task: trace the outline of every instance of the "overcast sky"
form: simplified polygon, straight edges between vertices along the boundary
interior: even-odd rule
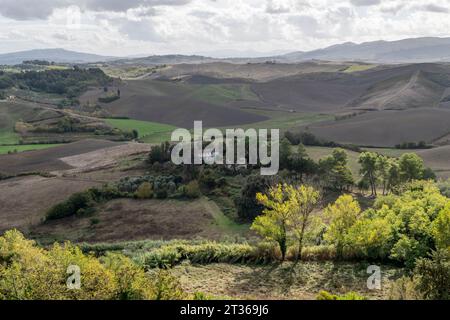
[[[215,56],[272,54],[293,51],[306,51],[348,41],[361,42],[376,40],[396,40],[410,37],[433,36],[450,37],[450,0],[232,0],[15,0],[0,0],[0,53],[40,48],[59,48],[115,56],[176,53],[183,54],[201,53]]]

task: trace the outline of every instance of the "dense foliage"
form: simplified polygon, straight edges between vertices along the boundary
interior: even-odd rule
[[[79,248],[69,243],[62,245],[56,244],[47,250],[37,247],[33,241],[26,240],[20,232],[13,230],[5,233],[0,239],[0,300],[63,300],[67,299],[78,300],[115,300],[119,299],[134,300],[146,299],[154,300],[186,299],[190,297],[181,288],[177,280],[166,271],[157,271],[147,275],[143,269],[124,256],[117,254],[108,254],[100,259],[82,253]],[[77,266],[80,271],[80,289],[71,289],[68,285],[71,272],[69,266]]]
[[[36,71],[28,71],[21,73],[3,73],[0,77],[0,89],[5,89],[15,87],[36,91],[50,93],[65,95],[69,97],[74,97],[78,95],[90,86],[104,86],[110,84],[112,79],[105,74],[101,69],[95,68],[84,69],[77,67],[71,69]]]

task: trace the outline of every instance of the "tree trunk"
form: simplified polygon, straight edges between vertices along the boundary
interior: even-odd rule
[[[286,239],[284,238],[279,241],[279,245],[281,253],[281,261],[284,262],[286,255],[287,248],[286,243]]]
[[[286,230],[286,228],[284,224],[283,223],[282,230],[282,235],[278,242],[279,244],[280,249],[282,257],[282,263],[285,259],[287,248]]]

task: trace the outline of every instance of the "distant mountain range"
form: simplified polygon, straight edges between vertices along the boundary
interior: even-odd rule
[[[450,38],[437,38],[429,37],[427,38],[414,38],[395,41],[378,41],[356,44],[351,42],[332,46],[322,49],[306,52],[293,52],[280,57],[283,60],[296,62],[315,59],[317,60],[340,61],[344,60],[349,61],[360,61],[386,63],[403,63],[426,62],[436,62],[443,61],[450,62]]]
[[[155,65],[160,64],[178,64],[182,63],[195,64],[211,62],[221,62],[240,63],[272,61],[290,63],[302,62],[310,60],[343,61],[360,61],[382,63],[409,63],[432,62],[450,62],[450,38],[425,37],[427,38],[413,38],[396,41],[378,41],[356,44],[351,42],[335,45],[322,49],[306,52],[299,51],[277,56],[250,58],[214,58],[197,55],[159,55],[137,58],[124,58],[110,57],[58,49],[46,49],[0,54],[0,64],[12,65],[20,63],[25,60],[44,60],[62,63],[90,63],[104,61],[115,61],[116,63],[127,64]]]
[[[58,63],[89,63],[119,59],[115,57],[109,57],[98,55],[86,53],[71,51],[63,49],[37,49],[35,50],[24,51],[2,54],[0,54],[0,65],[13,65],[22,63],[23,61],[32,60],[41,60],[52,61]]]

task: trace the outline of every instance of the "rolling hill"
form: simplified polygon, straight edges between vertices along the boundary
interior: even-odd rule
[[[432,143],[441,137],[450,133],[450,110],[434,108],[423,108],[419,109],[412,109],[399,111],[395,110],[388,110],[367,112],[348,119],[343,120],[326,122],[310,126],[305,128],[317,136],[332,141],[365,146],[390,147],[406,142],[415,142],[424,141],[428,143]]]
[[[115,59],[117,58],[110,57],[92,54],[72,51],[57,48],[55,49],[40,49],[10,53],[0,54],[0,65],[12,65],[19,64],[27,60],[43,60],[50,61],[58,63],[90,63]]]
[[[421,38],[412,38],[396,41],[377,41],[358,44],[350,42],[331,46],[326,48],[307,52],[295,52],[279,57],[282,60],[294,62],[317,59],[319,60],[338,61],[369,61],[381,63],[408,63],[450,61],[450,38],[426,37]]]

